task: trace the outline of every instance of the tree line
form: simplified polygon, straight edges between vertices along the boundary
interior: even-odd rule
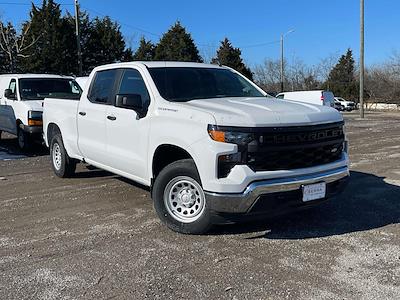
[[[68,75],[77,75],[79,71],[75,30],[75,18],[68,12],[63,15],[59,4],[52,0],[43,0],[41,7],[33,4],[27,21],[23,23],[19,33],[11,22],[6,23],[0,22],[0,73],[52,73]],[[87,12],[81,11],[79,15],[80,37],[80,43],[82,54],[83,73],[88,74],[96,66],[109,63],[137,60],[166,60],[198,62],[204,62],[191,36],[178,20],[168,31],[164,33],[156,45],[142,37],[138,47],[135,52],[127,46],[121,31],[120,25],[109,17],[96,17],[91,19]],[[253,74],[244,63],[241,57],[241,52],[239,48],[234,48],[228,39],[224,39],[213,61],[235,68],[251,79]]]
[[[315,65],[307,65],[300,59],[295,57],[290,61],[284,60],[285,72],[285,81],[284,83],[285,91],[294,91],[324,89],[332,91],[334,95],[358,102],[359,94],[359,69],[354,59],[352,50],[348,49],[343,55],[332,54],[322,59]],[[368,66],[365,70],[364,99],[371,103],[378,102],[395,103],[400,104],[400,52],[394,52],[392,56],[382,63]],[[276,60],[268,58],[262,63],[257,65],[253,68],[254,74],[254,79],[265,91],[274,92],[279,91],[280,87],[280,60]]]
[[[234,47],[228,38],[224,38],[210,61],[204,61],[191,35],[179,21],[174,24],[160,38],[156,44],[144,37],[140,39],[138,47],[134,50],[126,44],[120,25],[109,17],[99,17],[91,18],[85,10],[79,13],[80,37],[80,44],[82,51],[82,62],[84,75],[88,74],[96,66],[109,63],[137,60],[146,61],[157,60],[203,62],[226,65],[235,69],[254,81],[268,92],[280,92],[280,60],[268,59],[250,69],[243,60],[240,48]],[[63,14],[59,4],[52,0],[43,0],[41,6],[32,4],[28,20],[23,23],[19,32],[13,24],[0,22],[0,73],[52,73],[68,75],[78,75],[79,71],[75,30],[75,17],[68,12]],[[333,91],[335,95],[354,100],[358,99],[359,89],[357,67],[354,60],[352,50],[348,49],[342,56],[332,55],[322,59],[317,65],[309,66],[297,58],[284,62],[285,78],[284,86],[286,91],[300,90],[324,89]],[[387,63],[366,68],[366,99],[392,102],[400,100],[400,55],[396,54]]]

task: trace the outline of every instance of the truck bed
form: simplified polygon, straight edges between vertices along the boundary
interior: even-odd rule
[[[44,134],[44,141],[48,147],[50,142],[47,137],[48,133],[48,129],[51,124],[60,124],[63,141],[68,153],[79,153],[77,142],[78,138],[77,123],[77,112],[79,104],[78,100],[67,99],[57,98],[45,98],[44,103],[43,122],[44,126],[43,130]]]

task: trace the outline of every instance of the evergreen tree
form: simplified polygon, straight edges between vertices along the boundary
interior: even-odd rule
[[[178,61],[199,62],[203,62],[198,50],[190,34],[186,32],[186,30],[178,21],[163,35],[155,50],[155,60]]]
[[[23,62],[24,72],[45,73],[74,74],[78,74],[77,46],[75,32],[75,18],[68,13],[62,17],[60,6],[52,0],[43,0],[41,9],[32,4],[29,36],[40,36],[39,40],[28,57]],[[118,24],[114,22],[108,17],[91,20],[86,12],[81,12],[79,17],[80,27],[80,37],[83,67],[83,73],[87,74],[96,66],[109,63],[132,60],[132,51],[125,48],[125,42]]]
[[[217,51],[216,57],[212,59],[212,63],[216,63],[230,67],[234,69],[242,74],[251,80],[253,80],[253,75],[250,69],[244,63],[241,57],[241,50],[238,48],[234,48],[229,40],[226,37],[221,43],[220,47]]]
[[[8,73],[9,71],[7,67],[9,63],[8,64],[7,57],[4,52],[0,48],[0,74]]]
[[[133,56],[134,61],[135,60],[142,61],[149,61],[154,60],[155,54],[155,46],[151,41],[147,41],[143,36],[140,40],[140,43],[138,48]]]
[[[129,53],[125,53],[125,42],[119,26],[116,22],[114,22],[108,17],[101,18],[96,17],[91,24],[87,40],[82,50],[84,63],[84,72],[86,73],[90,71],[95,67],[99,65],[122,61],[124,57]]]
[[[134,60],[133,56],[134,56],[132,49],[129,46],[124,52],[122,57],[121,60],[123,62],[129,62]]]
[[[69,27],[65,31],[65,39],[67,40],[69,52],[65,57],[65,63],[67,66],[68,72],[65,74],[72,74],[77,75],[79,72],[78,58],[76,37],[75,32],[75,17],[68,12],[63,18],[64,26]],[[90,38],[91,28],[92,24],[89,18],[89,15],[84,11],[80,11],[79,15],[79,19],[80,41],[82,57],[83,69],[83,74],[88,74],[88,58],[87,45]]]
[[[23,68],[25,72],[46,73],[68,73],[68,68],[65,64],[65,60],[70,59],[70,47],[73,42],[69,28],[62,19],[60,5],[51,0],[43,0],[41,9],[32,3],[32,8],[30,14],[31,20],[23,25],[23,29],[30,25],[30,29],[26,37],[31,40],[40,37],[34,47],[30,48],[30,55],[23,60]]]
[[[355,77],[355,62],[353,58],[352,51],[351,49],[348,49],[346,54],[342,55],[338,62],[329,74],[327,82],[324,83],[323,88],[331,90],[335,95],[349,99],[357,98],[358,90],[357,83]]]

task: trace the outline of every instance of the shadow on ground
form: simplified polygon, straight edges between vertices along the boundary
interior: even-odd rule
[[[73,178],[85,179],[86,178],[96,178],[105,177],[114,178],[130,185],[135,187],[140,188],[148,192],[150,191],[150,188],[134,181],[120,176],[107,171],[103,170],[91,165],[85,165],[86,170],[79,170],[74,174]]]
[[[235,234],[266,231],[263,233],[248,239],[257,239],[261,238],[274,239],[303,239],[332,236],[337,235],[360,231],[364,231],[381,227],[392,224],[400,223],[400,186],[385,182],[384,177],[380,177],[370,174],[354,171],[352,171],[350,183],[346,189],[342,194],[319,206],[306,211],[302,211],[260,223],[252,224],[240,224],[217,227],[212,234]]]
[[[9,160],[22,158],[27,157],[45,156],[49,154],[47,148],[39,142],[33,143],[29,151],[23,152],[19,149],[18,144],[17,138],[11,135],[4,133],[0,137],[0,160]]]
[[[386,182],[385,178],[362,172],[352,171],[349,184],[343,193],[318,206],[310,209],[255,223],[243,223],[231,225],[216,226],[210,235],[254,233],[263,232],[259,235],[253,236],[247,239],[258,239],[262,238],[273,239],[304,239],[331,236],[373,229],[392,224],[400,223],[400,186]],[[149,191],[148,188],[130,180],[96,168],[91,166],[87,166],[88,171],[80,172],[74,176],[78,178],[114,177],[130,185]]]

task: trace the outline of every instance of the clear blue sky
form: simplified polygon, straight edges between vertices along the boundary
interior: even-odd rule
[[[192,35],[201,53],[211,57],[217,47],[220,40],[227,36],[232,42],[234,46],[241,47],[245,61],[251,65],[261,63],[265,57],[279,58],[279,42],[259,47],[245,47],[277,41],[281,33],[296,29],[285,40],[285,52],[288,59],[296,56],[309,64],[317,63],[320,59],[334,53],[343,53],[348,47],[353,48],[356,60],[359,55],[359,0],[259,0],[255,1],[213,0],[192,1],[188,0],[150,0],[142,1],[120,0],[80,0],[81,7],[87,10],[92,17],[97,16],[108,15],[119,22],[129,45],[135,49],[141,34],[157,43],[160,35],[168,29],[176,20],[180,20]],[[366,40],[366,64],[375,64],[385,61],[396,50],[400,52],[400,0],[365,0]],[[27,19],[30,8],[28,0],[0,0],[0,17],[18,24]],[[59,0],[63,8],[73,12],[73,0]],[[21,3],[17,5],[11,3]]]

